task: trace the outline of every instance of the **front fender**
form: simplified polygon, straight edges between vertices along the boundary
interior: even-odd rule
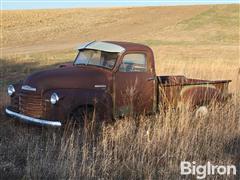
[[[48,101],[48,107],[51,111],[47,111],[46,115],[50,116],[52,120],[52,118],[58,119],[63,121],[67,119],[72,112],[76,109],[82,106],[93,106],[101,119],[105,118],[109,117],[108,118],[112,116],[112,95],[104,90],[80,89],[53,89],[55,90],[50,90],[44,93],[44,97],[46,101],[47,103]],[[53,106],[50,102],[50,98],[53,92],[57,93],[59,95],[60,99],[58,103],[54,105]]]

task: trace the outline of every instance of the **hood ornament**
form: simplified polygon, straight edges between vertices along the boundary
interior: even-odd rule
[[[30,91],[36,91],[36,88],[34,88],[28,85],[24,85],[20,88],[23,90]]]

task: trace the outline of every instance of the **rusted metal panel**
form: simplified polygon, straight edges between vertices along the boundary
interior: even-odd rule
[[[144,47],[140,47],[145,51],[135,50],[128,50],[126,53],[122,54],[118,61],[121,65],[123,59],[125,55],[130,54],[139,53],[143,53],[146,55],[147,67],[147,72],[122,72],[118,71],[114,74],[115,78],[115,84],[114,82],[115,88],[115,115],[127,115],[152,112],[154,108],[155,108],[153,104],[155,95],[154,92],[154,81],[149,80],[150,78],[154,78],[154,72],[152,71],[153,61],[151,51],[149,51]]]
[[[43,112],[44,108],[43,104],[44,105],[40,94],[36,94],[28,93],[21,92],[19,98],[19,110],[22,114],[30,116],[39,118],[43,117]]]
[[[81,105],[94,105],[103,120],[106,115],[107,117],[131,113],[137,114],[141,113],[156,112],[158,106],[161,104],[161,108],[170,106],[176,108],[179,103],[189,103],[194,106],[214,100],[220,101],[229,96],[228,89],[229,80],[223,81],[211,81],[195,79],[190,79],[183,76],[156,76],[154,56],[152,50],[147,46],[141,44],[126,42],[107,41],[99,43],[89,43],[80,49],[89,47],[90,48],[118,52],[117,60],[112,70],[92,65],[76,65],[69,63],[61,65],[57,68],[34,73],[29,76],[22,82],[16,85],[16,91],[15,95],[11,97],[11,106],[14,111],[20,111],[20,113],[36,118],[41,118],[49,120],[57,120],[64,121],[68,115],[76,108]],[[129,53],[145,53],[147,61],[147,72],[119,72],[119,68],[122,62],[124,56]],[[53,92],[57,92],[61,99],[58,105],[52,105],[49,101],[50,97]],[[25,88],[21,89],[22,85]]]
[[[227,97],[228,95],[228,85],[230,81],[229,80],[223,81],[213,81],[194,79],[189,79],[183,76],[160,76],[158,77],[160,89],[159,90],[160,101],[166,106],[177,107],[179,103],[180,104],[183,104],[191,106],[197,106],[210,103],[212,101],[223,101],[225,96]]]

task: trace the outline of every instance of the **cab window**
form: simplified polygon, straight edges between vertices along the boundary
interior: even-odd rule
[[[84,50],[79,51],[78,55],[74,63],[76,65],[82,65],[80,64],[87,65],[91,65],[98,66],[110,69],[112,69],[114,66],[118,56],[118,53],[104,52],[105,51],[95,50],[84,49]]]
[[[146,72],[147,70],[147,66],[146,55],[142,53],[132,53],[130,54],[126,54],[123,59],[122,64],[121,63],[119,71],[122,72]]]

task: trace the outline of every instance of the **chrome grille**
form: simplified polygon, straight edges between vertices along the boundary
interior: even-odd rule
[[[33,117],[39,118],[43,116],[43,109],[44,111],[43,102],[40,94],[21,93],[19,97],[19,110],[21,114],[27,115]]]

